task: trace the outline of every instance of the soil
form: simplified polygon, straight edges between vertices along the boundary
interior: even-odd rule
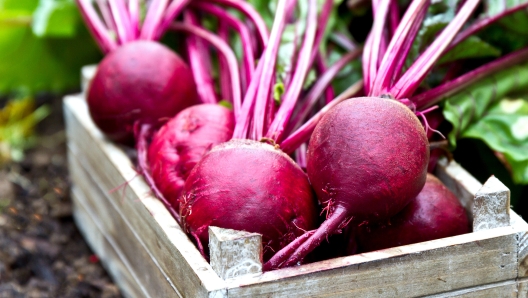
[[[0,297],[121,297],[119,290],[107,274],[96,256],[90,249],[76,227],[72,217],[72,207],[69,192],[70,188],[65,147],[65,137],[60,98],[39,98],[40,103],[52,105],[53,114],[38,126],[39,141],[36,147],[28,151],[23,161],[0,166]]]

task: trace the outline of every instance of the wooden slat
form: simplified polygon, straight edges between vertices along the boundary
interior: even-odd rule
[[[74,148],[73,143],[79,151],[74,154],[83,158],[78,160],[88,171],[105,194],[112,189],[123,185],[124,201],[115,207],[123,214],[127,214],[126,220],[133,229],[144,236],[145,244],[148,250],[155,255],[160,266],[178,289],[183,296],[192,297],[220,297],[225,295],[225,282],[213,271],[211,267],[203,258],[163,205],[156,199],[151,196],[148,186],[139,178],[134,170],[130,160],[120,149],[106,141],[90,120],[85,102],[78,96],[70,96],[65,99],[64,103],[68,137],[70,149]],[[122,189],[108,194],[114,202],[122,202]]]
[[[437,294],[439,295],[425,296],[428,298],[449,298],[453,297],[460,298],[517,298],[519,293],[518,291],[519,283],[514,280],[510,280],[508,281],[479,286],[460,290],[452,292]]]
[[[411,297],[427,295],[515,278],[517,274],[517,241],[511,227],[490,230],[485,233],[475,233],[442,239],[341,258],[285,269],[265,273],[260,277],[245,282],[233,283],[229,289],[229,295],[235,297],[249,297],[259,295],[275,295],[282,298],[291,295],[309,296],[314,295],[373,297]]]
[[[117,252],[115,247],[111,243],[113,239],[108,239],[105,235],[97,226],[94,221],[92,216],[86,210],[80,202],[80,198],[84,195],[75,187],[72,188],[73,210],[74,218],[81,232],[106,269],[117,283],[123,295],[127,297],[137,297],[146,296],[146,291],[140,285],[132,273],[136,269],[128,267],[127,260],[123,261],[122,256]]]
[[[111,239],[116,249],[120,251],[121,259],[126,261],[133,270],[133,272],[136,276],[136,282],[145,289],[144,295],[136,295],[140,297],[146,296],[151,297],[182,297],[174,285],[167,281],[168,277],[164,271],[160,269],[155,259],[149,253],[143,244],[142,235],[138,235],[131,227],[127,225],[122,216],[115,208],[108,197],[102,192],[90,176],[76,160],[74,154],[69,151],[69,163],[71,166],[70,174],[73,181],[77,181],[77,187],[85,196],[77,195],[77,203],[84,206],[84,209],[95,219],[101,233]]]

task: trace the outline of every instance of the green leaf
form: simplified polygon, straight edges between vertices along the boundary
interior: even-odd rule
[[[33,21],[32,25],[33,33],[37,36],[42,37],[46,36],[51,37],[71,37],[75,35],[79,19],[78,10],[73,0],[40,0],[39,5],[33,15]]]
[[[471,58],[492,57],[498,57],[502,54],[500,50],[483,41],[479,37],[471,36],[442,56],[438,63],[440,64],[455,61],[461,59]]]
[[[503,153],[512,166],[514,182],[528,183],[528,172],[524,172],[528,164],[528,138],[526,131],[528,127],[528,107],[526,102],[522,100],[511,101],[507,96],[516,96],[520,93],[525,93],[528,88],[528,64],[525,64],[506,69],[475,84],[465,90],[447,99],[444,103],[443,115],[454,127],[447,137],[452,145],[456,146],[457,139],[464,138],[477,138],[482,140],[494,150]]]
[[[469,126],[467,130],[463,132],[462,137],[479,139],[483,141],[493,150],[502,153],[507,161],[511,168],[512,176],[515,183],[528,184],[528,101],[524,99],[516,99],[514,100],[506,98],[498,102],[491,106],[485,115],[475,123]]]

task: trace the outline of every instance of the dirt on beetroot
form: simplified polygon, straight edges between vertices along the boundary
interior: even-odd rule
[[[72,204],[69,194],[70,186],[65,147],[65,137],[60,98],[40,98],[41,103],[52,105],[53,112],[38,128],[39,141],[37,146],[29,151],[21,162],[0,165],[0,297],[121,297],[119,290],[109,277],[96,255],[92,252],[75,225],[72,216]]]

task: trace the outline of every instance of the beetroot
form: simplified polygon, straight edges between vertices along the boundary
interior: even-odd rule
[[[179,113],[162,127],[154,136],[148,150],[148,160],[152,177],[156,185],[164,196],[173,207],[178,210],[178,199],[186,179],[192,169],[202,156],[214,146],[229,140],[233,134],[234,124],[234,117],[232,111],[219,105],[213,104],[202,104],[189,107]]]
[[[303,243],[282,265],[279,260],[283,259],[286,251],[277,254],[265,268],[269,269],[296,264],[300,261],[329,235],[335,233],[352,221],[356,224],[387,219],[402,210],[421,190],[426,180],[429,151],[428,141],[423,127],[412,111],[402,104],[392,99],[368,97],[348,99],[334,107],[320,120],[311,137],[308,149],[307,172],[319,200],[325,207],[328,213],[327,219],[310,238]]]
[[[305,232],[316,227],[317,217],[315,198],[306,175],[292,159],[280,150],[268,144],[250,140],[234,139],[226,143],[217,146],[207,153],[191,172],[186,181],[182,193],[180,204],[180,214],[185,231],[193,237],[204,255],[208,255],[208,226],[215,226],[263,234],[264,260],[270,259],[271,255]]]
[[[88,90],[87,99],[90,113],[94,122],[109,138],[117,142],[129,144],[133,141],[133,126],[136,121],[158,127],[163,124],[163,120],[172,117],[184,108],[199,103],[192,74],[186,63],[168,48],[156,42],[150,41],[135,41],[124,44],[108,54],[100,64]]]
[[[469,223],[465,210],[457,198],[442,182],[432,175],[428,173],[425,186],[412,202],[408,205],[399,213],[387,222],[361,226],[358,230],[358,242],[361,252],[365,252],[426,241],[453,236],[470,232]]]

